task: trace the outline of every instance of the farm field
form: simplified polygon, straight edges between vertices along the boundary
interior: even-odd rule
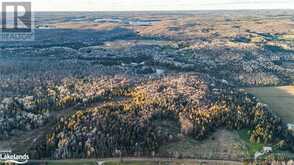
[[[279,87],[264,87],[252,88],[246,89],[246,91],[255,95],[263,102],[267,104],[270,108],[271,109],[286,122],[289,123],[294,123],[294,86],[283,86]]]

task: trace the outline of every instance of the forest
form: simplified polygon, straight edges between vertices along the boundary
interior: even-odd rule
[[[135,87],[117,88],[108,92],[108,97],[126,97],[127,99],[119,102],[102,105],[102,106],[79,111],[67,119],[62,117],[53,131],[34,148],[36,157],[46,157],[58,159],[83,158],[108,157],[123,155],[125,156],[156,155],[159,147],[164,144],[174,141],[180,136],[188,136],[200,140],[205,138],[218,128],[225,128],[233,130],[237,130],[245,128],[249,128],[250,132],[250,140],[256,143],[271,144],[281,149],[293,150],[294,142],[293,136],[279,118],[253,96],[233,88],[223,83],[215,81],[206,76],[199,74],[180,74],[176,75],[171,75],[155,80],[150,80]],[[160,155],[172,157],[175,155]]]

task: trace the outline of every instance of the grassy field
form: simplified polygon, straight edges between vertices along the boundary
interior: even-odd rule
[[[252,158],[257,151],[261,151],[263,147],[263,144],[255,143],[250,142],[250,138],[249,129],[245,129],[237,131],[239,135],[239,136],[246,144],[247,149],[248,153]]]
[[[199,141],[191,138],[184,138],[177,142],[165,145],[160,148],[160,153],[164,155],[164,153],[174,153],[176,152],[179,157],[191,158],[208,159],[218,159],[237,160],[249,157],[247,147],[245,141],[241,140],[237,132],[234,132],[226,130],[219,130],[214,133],[204,140]]]
[[[286,122],[289,123],[294,123],[294,86],[284,86],[280,87],[268,87],[252,88],[246,89],[246,91],[255,95],[264,103],[268,104],[271,110],[272,110]]]

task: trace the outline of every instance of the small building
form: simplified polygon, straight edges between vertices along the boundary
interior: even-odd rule
[[[288,130],[294,131],[294,124],[291,124],[289,123],[287,124]]]
[[[260,152],[256,152],[254,156],[255,159],[258,159],[259,157],[272,152],[272,147],[263,147],[263,150]]]
[[[263,147],[263,153],[268,153],[272,152],[272,147]]]

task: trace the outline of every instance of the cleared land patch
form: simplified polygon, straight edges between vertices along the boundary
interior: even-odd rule
[[[246,89],[246,91],[255,95],[263,102],[267,104],[270,108],[271,109],[286,122],[289,123],[294,123],[294,86],[283,86],[279,87],[268,87],[252,88]]]
[[[208,138],[204,140],[200,141],[189,138],[184,138],[180,141],[163,146],[160,150],[161,153],[174,153],[181,157],[189,158],[212,159],[218,159],[235,160],[239,160],[248,156],[246,144],[241,140],[236,132],[232,132],[227,130],[219,130],[214,133]]]

